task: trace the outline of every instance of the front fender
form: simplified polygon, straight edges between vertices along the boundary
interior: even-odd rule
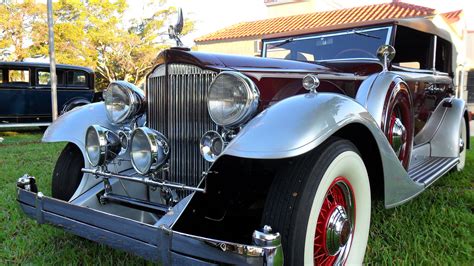
[[[71,142],[77,145],[85,155],[85,136],[87,128],[91,125],[97,124],[112,130],[117,130],[118,127],[110,123],[106,115],[105,106],[103,102],[99,102],[78,107],[70,111],[59,117],[55,122],[51,124],[45,132],[42,139],[43,142]]]
[[[229,144],[223,154],[239,157],[248,158],[273,159],[294,157],[312,150],[345,125],[352,123],[362,123],[378,134],[382,134],[378,128],[377,124],[366,109],[352,99],[342,95],[330,93],[309,93],[288,98],[279,102],[262,112],[247,124],[239,134]]]
[[[261,159],[276,159],[294,157],[305,153],[313,149],[322,143],[332,135],[347,125],[357,123],[364,125],[371,133],[377,144],[384,174],[385,207],[393,207],[410,199],[421,192],[425,188],[411,180],[377,123],[365,108],[351,98],[342,95],[330,93],[309,93],[307,94],[294,96],[279,102],[262,112],[248,123],[238,135],[228,145],[223,154],[242,158]]]
[[[117,130],[118,127],[110,123],[106,115],[105,106],[103,102],[99,102],[78,107],[62,115],[48,127],[43,136],[42,141],[45,142],[69,142],[73,143],[81,150],[84,161],[84,165],[87,169],[92,167],[89,163],[86,157],[85,144],[85,137],[87,128],[91,125],[97,124],[102,126],[111,130]],[[85,174],[78,188],[70,200],[72,200],[99,182],[101,180],[97,179],[89,174]],[[120,167],[115,165],[110,166],[113,170],[117,172],[130,166],[123,163]]]

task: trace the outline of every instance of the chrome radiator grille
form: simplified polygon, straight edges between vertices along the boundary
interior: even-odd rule
[[[216,130],[217,126],[212,121],[208,114],[207,107],[207,101],[208,87],[217,73],[191,65],[179,64],[160,65],[149,77],[147,84],[148,114],[147,113],[148,126],[161,132],[168,138],[171,147],[170,162],[170,181],[196,186],[199,181],[202,173],[211,165],[203,159],[199,150],[199,142],[202,135],[209,130]]]

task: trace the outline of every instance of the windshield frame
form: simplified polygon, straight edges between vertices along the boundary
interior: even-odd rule
[[[383,29],[387,29],[387,35],[384,44],[391,44],[392,39],[393,25],[388,25],[377,26],[367,27],[358,27],[343,29],[332,31],[321,32],[296,36],[289,36],[271,39],[262,40],[262,45],[261,58],[273,58],[271,57],[267,57],[267,49],[268,45],[281,43],[291,38],[291,43],[296,42],[302,40],[314,39],[324,37],[329,37],[345,35],[351,34],[355,34],[354,31],[362,33],[366,33],[370,34],[370,32]],[[351,60],[365,60],[369,59],[373,60],[375,58],[363,57],[358,58],[347,58],[333,59],[329,59],[310,61],[308,62],[338,61]],[[287,59],[281,59],[284,60],[289,60]]]

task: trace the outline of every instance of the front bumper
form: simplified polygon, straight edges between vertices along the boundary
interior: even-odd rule
[[[165,265],[174,265],[191,264],[196,265],[235,264],[270,265],[283,265],[283,257],[281,245],[274,246],[268,245],[264,246],[239,244],[216,240],[174,231],[166,226],[154,226],[108,213],[72,204],[67,202],[44,196],[41,192],[35,193],[36,186],[25,185],[25,179],[17,185],[17,199],[23,212],[41,224],[48,223],[60,227],[69,232],[90,240],[108,245],[114,248],[118,248],[142,257],[148,260],[161,262]]]

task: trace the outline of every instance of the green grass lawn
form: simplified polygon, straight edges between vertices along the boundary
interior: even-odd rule
[[[381,202],[374,204],[370,236],[365,261],[369,264],[398,264],[473,265],[474,261],[474,162],[474,151],[469,151],[464,172],[446,175],[414,200],[397,208],[386,210]],[[145,260],[75,236],[48,225],[39,225],[22,214],[16,203],[15,185],[17,178],[26,173],[36,176],[39,187],[46,195],[50,195],[51,175],[54,164],[64,144],[62,143],[46,144],[40,143],[41,133],[37,131],[22,131],[18,133],[8,132],[0,132],[0,137],[4,138],[0,148],[0,265],[9,264],[104,264],[109,265],[118,263],[127,265],[144,264]]]

